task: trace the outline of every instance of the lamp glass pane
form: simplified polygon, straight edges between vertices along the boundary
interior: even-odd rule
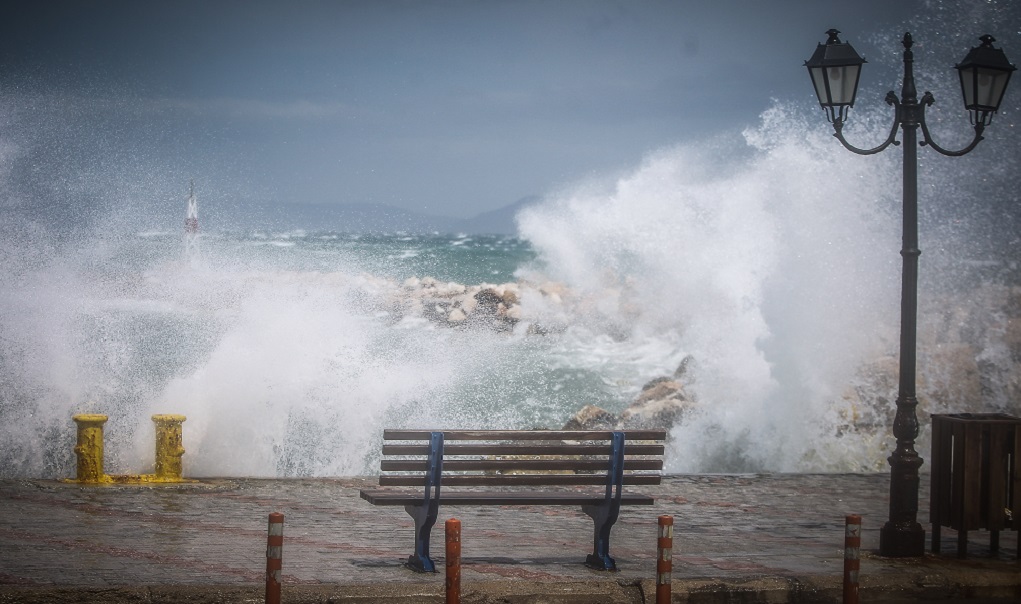
[[[859,65],[828,68],[828,73],[833,101],[836,104],[852,104],[854,100],[856,84],[860,67]]]
[[[977,71],[977,93],[976,104],[982,107],[992,110],[997,108],[1002,97],[1009,74],[1009,72],[1004,72],[997,70],[979,68]]]
[[[1010,77],[1010,72],[980,67],[969,67],[960,71],[961,80],[964,97],[965,107],[970,110],[976,110],[995,111],[1002,100],[1007,83]]]
[[[826,90],[825,75],[825,69],[818,67],[814,67],[809,69],[809,70],[817,96],[821,105],[826,106],[830,104],[830,100]]]
[[[964,99],[965,107],[969,109],[974,106],[975,92],[974,80],[975,76],[974,74],[975,68],[967,68],[965,69],[960,69],[959,72]]]

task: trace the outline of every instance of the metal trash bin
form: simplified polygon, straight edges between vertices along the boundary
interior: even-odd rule
[[[990,548],[994,553],[999,547],[999,531],[1006,529],[1018,530],[1021,525],[1021,469],[1018,462],[1021,457],[1021,418],[999,413],[932,414],[932,436],[930,514],[932,526],[932,552],[940,552],[940,528],[945,526],[958,531],[958,558],[967,557],[967,531],[982,529],[990,531]],[[1017,555],[1021,558],[1021,546]]]

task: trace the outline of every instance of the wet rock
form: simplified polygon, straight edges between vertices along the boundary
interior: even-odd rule
[[[364,275],[359,282],[367,304],[372,296],[382,299],[376,304],[377,316],[385,316],[395,322],[407,320],[425,319],[441,326],[486,329],[498,332],[513,332],[520,323],[520,334],[542,334],[550,332],[548,328],[531,328],[536,317],[527,317],[522,301],[526,294],[540,300],[542,295],[534,285],[514,282],[501,284],[482,283],[477,285],[467,285],[455,282],[442,282],[432,277],[411,277],[400,282]],[[548,291],[553,291],[554,285],[548,284]],[[562,286],[557,286],[557,291],[563,291]]]
[[[550,328],[543,324],[537,323],[532,323],[528,325],[526,333],[530,335],[538,335],[543,336],[547,335],[551,332]]]
[[[517,284],[511,283],[503,285],[503,290],[502,301],[509,306],[518,304],[520,301],[520,290]]]
[[[618,416],[594,405],[586,405],[567,421],[563,429],[568,430],[589,430],[664,429],[669,430],[683,420],[686,415],[696,408],[697,403],[689,399],[685,393],[682,384],[668,377],[653,379],[646,384],[642,391],[630,405]]]
[[[495,314],[497,306],[502,302],[502,298],[500,294],[499,295],[494,287],[483,287],[475,296],[479,309],[492,309],[492,312]]]
[[[642,391],[632,404],[632,406],[646,403],[650,401],[671,399],[674,400],[687,400],[682,384],[678,381],[667,378],[655,378],[642,387]]]
[[[566,422],[563,428],[565,430],[605,430],[615,428],[617,421],[617,417],[611,413],[597,406],[591,405],[585,405],[573,416]]]
[[[675,371],[673,377],[678,380],[688,377],[689,370],[691,369],[694,364],[694,357],[691,355],[687,355],[681,362]],[[691,381],[689,377],[689,382]]]
[[[696,405],[693,401],[671,398],[663,399],[649,399],[632,403],[621,415],[618,422],[618,428],[625,429],[670,429],[675,425],[681,422],[685,415],[694,409]]]
[[[651,380],[645,384],[642,388],[642,392],[649,390],[663,383],[670,382],[674,382],[673,378],[665,377],[658,377]]]
[[[443,297],[454,297],[465,293],[466,289],[465,285],[454,282],[436,286],[437,295]]]
[[[504,313],[504,318],[510,321],[516,322],[522,319],[522,313],[520,305],[513,305],[508,307],[507,307]]]
[[[478,303],[473,294],[471,295],[466,293],[454,301],[455,307],[459,308],[467,315],[469,315],[475,311],[478,305]]]
[[[645,385],[639,395],[620,416],[617,427],[628,429],[648,429],[657,428],[669,429],[682,420],[685,414],[692,410],[696,405],[685,393],[682,383],[669,378],[656,378]]]

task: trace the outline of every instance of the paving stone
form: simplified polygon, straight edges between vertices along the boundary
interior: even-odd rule
[[[648,599],[655,572],[657,517],[669,513],[674,519],[674,599],[731,589],[735,593],[794,594],[838,598],[842,576],[844,517],[851,512],[862,516],[862,586],[875,593],[895,589],[902,594],[952,594],[991,598],[1021,598],[1021,564],[1017,559],[1017,531],[1002,531],[999,552],[989,552],[988,532],[970,532],[968,560],[956,559],[956,534],[944,528],[942,554],[915,559],[888,560],[877,555],[880,528],[887,518],[889,474],[768,475],[671,475],[659,486],[638,489],[657,497],[657,505],[625,507],[611,535],[611,550],[620,572],[600,573],[582,565],[592,543],[591,520],[577,508],[532,506],[444,507],[432,535],[433,555],[439,569],[443,562],[443,519],[456,516],[462,523],[462,583],[478,602],[489,601],[476,587],[508,592],[504,602],[528,601],[526,591],[545,595],[545,601],[640,601]],[[341,594],[358,592],[370,599],[372,586],[403,585],[429,601],[443,585],[443,574],[417,574],[402,566],[413,546],[413,522],[401,508],[375,507],[360,499],[358,489],[375,485],[370,477],[318,479],[218,479],[189,484],[84,486],[52,480],[0,480],[0,602],[31,601],[32,594],[76,593],[80,602],[112,597],[107,588],[119,589],[124,601],[157,601],[180,586],[195,586],[187,600],[245,601],[264,581],[268,513],[285,514],[283,565],[284,590],[306,594],[309,601],[343,601]],[[927,529],[928,476],[923,474],[919,519]],[[592,585],[602,585],[616,599],[595,598]],[[582,590],[571,596],[553,593],[571,584]]]

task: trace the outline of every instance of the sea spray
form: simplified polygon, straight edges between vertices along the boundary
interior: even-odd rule
[[[439,235],[359,237],[311,231],[237,233],[228,225],[203,225],[203,264],[195,270],[182,263],[183,198],[162,200],[158,211],[140,209],[152,190],[172,190],[165,182],[187,183],[188,174],[126,162],[110,175],[99,160],[43,171],[32,168],[63,129],[22,148],[17,145],[40,134],[36,124],[14,119],[0,141],[3,220],[0,236],[0,475],[55,478],[73,475],[73,412],[106,412],[110,472],[151,472],[152,412],[185,413],[186,475],[306,476],[374,472],[379,434],[385,427],[558,428],[584,403],[619,413],[650,379],[671,375],[689,354],[694,358],[683,378],[699,409],[673,430],[667,468],[674,471],[820,471],[885,470],[896,383],[900,213],[900,150],[862,159],[839,147],[816,105],[776,101],[745,129],[656,151],[621,178],[566,187],[521,217],[521,240]],[[921,148],[921,278],[919,332],[920,453],[926,455],[927,412],[992,410],[1020,413],[1017,175],[1019,142],[1013,132],[1021,96],[1009,89],[1007,104],[972,155],[947,159]],[[951,67],[989,24],[1018,23],[1016,2],[974,4],[944,3],[912,25],[920,80],[938,96],[929,126],[947,147],[969,139]],[[516,274],[535,285],[521,296],[522,313],[537,329],[497,331],[446,326],[417,315],[396,316],[387,300],[406,278],[432,276],[444,281],[501,282]],[[884,137],[891,114],[880,98],[898,77],[873,79],[868,70],[846,134],[863,147]],[[899,33],[845,32],[875,65],[899,61]],[[1015,62],[1021,34],[994,32]],[[73,107],[59,106],[64,125],[76,123]]]
[[[4,393],[0,434],[4,475],[57,477],[73,473],[71,414],[87,411],[109,414],[107,460],[112,472],[140,472],[152,470],[152,413],[174,412],[185,415],[185,471],[193,476],[230,475],[279,476],[356,474],[371,471],[377,447],[371,445],[385,427],[544,427],[564,422],[580,399],[610,406],[613,398],[598,372],[563,368],[549,353],[553,339],[479,328],[440,328],[419,314],[398,312],[393,301],[406,296],[399,280],[356,272],[365,264],[382,264],[410,240],[421,247],[423,256],[439,255],[453,247],[484,266],[495,248],[519,246],[482,237],[383,237],[352,252],[346,239],[292,234],[249,236],[204,235],[204,260],[198,268],[183,261],[180,235],[147,232],[82,240],[64,249],[47,247],[44,236],[29,248],[39,256],[28,266],[4,265],[21,279],[3,292]],[[252,254],[264,240],[292,243]]]
[[[525,278],[555,278],[601,302],[577,322],[622,342],[668,341],[664,358],[695,357],[686,386],[700,400],[700,412],[675,429],[669,468],[680,471],[846,471],[887,469],[897,378],[901,158],[896,148],[869,158],[851,154],[833,140],[818,109],[777,101],[745,135],[744,145],[724,137],[654,153],[633,173],[609,184],[579,186],[550,196],[545,205],[520,215],[521,232],[537,248],[538,263],[518,273]],[[920,153],[921,229],[923,250],[919,328],[920,452],[928,451],[928,412],[1018,411],[1018,318],[1017,263],[1010,250],[1017,249],[1016,166],[1021,157],[1013,126],[1020,102],[1016,95],[1004,106],[984,144],[966,158],[945,158],[923,148]],[[914,22],[916,42],[927,36],[939,38],[916,44],[916,61],[951,66],[981,32],[963,33],[961,23],[983,27],[1020,22],[1017,7],[1006,3],[960,6],[935,2],[935,10]],[[970,137],[953,77],[924,78],[941,101],[928,111],[933,134],[950,147],[965,146]],[[864,148],[884,140],[892,115],[873,83],[864,87],[845,134]],[[900,61],[900,35],[869,35],[895,65]],[[998,32],[1006,47],[1021,40],[1016,29]],[[599,337],[590,339],[590,349],[602,348]]]
[[[804,134],[792,109],[779,105],[764,113],[761,126],[745,133],[746,147],[733,159],[733,140],[683,146],[653,154],[635,171],[601,192],[584,187],[520,215],[521,231],[537,249],[544,274],[603,302],[593,305],[592,315],[627,319],[627,326],[615,324],[610,332],[627,341],[673,340],[676,346],[664,357],[677,361],[690,354],[696,361],[690,375],[702,406],[699,417],[675,431],[677,454],[671,458],[675,470],[795,469],[830,435],[820,402],[833,398],[832,385],[846,383],[857,359],[876,346],[875,334],[896,288],[883,251],[895,248],[896,233],[879,227],[889,223],[890,196],[897,190],[889,161],[875,166],[841,157],[822,134]]]
[[[823,134],[791,134],[791,108],[778,105],[764,114],[760,128],[747,131],[740,163],[710,145],[679,146],[655,155],[616,185],[555,196],[522,218],[522,232],[532,238],[538,261],[521,269],[521,314],[535,329],[464,328],[399,308],[412,297],[403,280],[356,272],[366,263],[394,257],[394,250],[413,242],[427,255],[484,244],[457,237],[381,239],[352,253],[341,236],[289,233],[248,236],[207,235],[206,261],[198,270],[184,263],[179,233],[102,234],[67,247],[21,238],[24,254],[11,253],[3,299],[3,469],[8,476],[58,476],[72,473],[70,414],[84,411],[107,412],[111,471],[149,471],[153,412],[187,414],[185,471],[191,475],[305,476],[373,472],[380,431],[385,427],[558,428],[583,404],[596,404],[618,414],[652,378],[671,374],[689,354],[696,358],[683,378],[701,410],[677,427],[668,462],[673,469],[707,471],[883,469],[893,393],[887,362],[895,352],[896,262],[896,206],[871,182],[896,175],[844,173],[854,186],[828,175],[840,156],[827,151]],[[983,379],[1009,402],[1017,372],[1009,343],[995,337],[1009,319],[1010,297],[991,282],[975,308],[955,306],[933,338],[961,342],[979,337]],[[926,395],[958,383],[952,371],[925,366]],[[818,196],[813,186],[784,177],[786,169],[834,186],[832,195]],[[938,392],[933,411],[948,407],[946,396]],[[545,229],[530,228],[530,215]],[[826,201],[826,212],[810,211]]]
[[[267,475],[350,474],[362,472],[364,452],[389,407],[425,399],[450,379],[450,363],[420,333],[381,329],[371,318],[352,313],[345,299],[351,290],[330,275],[291,274],[259,274],[225,319],[224,334],[196,372],[175,378],[152,404],[176,409],[194,419],[188,429],[194,445],[191,469],[198,475],[222,474]]]

